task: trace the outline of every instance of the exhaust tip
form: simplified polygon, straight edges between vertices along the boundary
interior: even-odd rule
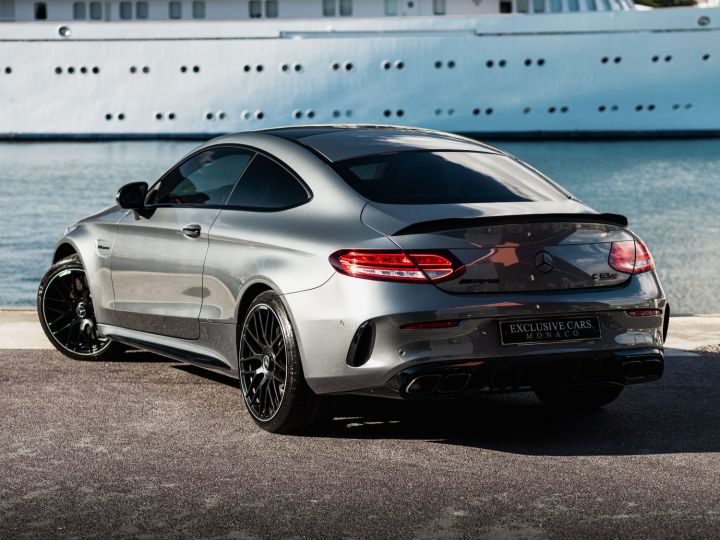
[[[468,373],[458,373],[456,374],[450,374],[446,376],[439,387],[438,392],[443,393],[458,393],[464,391],[470,382],[471,375]]]
[[[414,379],[407,385],[406,390],[407,394],[426,394],[434,392],[437,388],[442,378],[442,375],[428,375],[426,376],[421,376]]]

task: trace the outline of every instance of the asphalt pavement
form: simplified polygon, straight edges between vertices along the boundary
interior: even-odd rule
[[[530,395],[494,396],[476,402],[419,404],[365,399],[339,400],[332,424],[314,436],[279,436],[260,431],[245,412],[236,382],[145,353],[126,353],[111,362],[78,362],[48,350],[1,350],[0,355],[0,538],[342,538],[418,538],[719,537],[720,529],[720,354],[670,353],[662,381],[628,388],[612,405],[591,414],[552,413]]]

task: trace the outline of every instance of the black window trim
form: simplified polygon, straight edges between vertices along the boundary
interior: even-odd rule
[[[223,143],[215,145],[203,147],[185,156],[166,171],[148,190],[148,197],[154,188],[180,166],[206,151],[224,148],[231,148],[249,151],[254,154],[238,177],[223,204],[200,204],[176,203],[146,204],[149,209],[172,207],[170,208],[201,208],[227,210],[258,212],[264,213],[284,211],[304,205],[311,201],[315,195],[303,179],[283,162],[262,149],[253,146],[234,143]],[[231,198],[238,184],[258,154],[264,156],[277,164],[292,176],[306,192],[307,199],[297,204],[275,208],[263,208],[248,206],[230,205],[226,204]]]

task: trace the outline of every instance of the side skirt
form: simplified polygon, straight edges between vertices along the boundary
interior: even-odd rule
[[[237,361],[233,362],[215,350],[201,345],[194,341],[142,332],[105,324],[99,324],[98,329],[101,334],[124,344],[184,362],[231,376],[235,374]]]

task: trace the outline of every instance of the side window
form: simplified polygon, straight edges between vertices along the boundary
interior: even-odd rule
[[[239,181],[228,202],[228,206],[263,209],[280,209],[298,205],[309,199],[307,191],[286,169],[265,156],[258,154],[249,166]]]
[[[246,168],[252,157],[252,152],[235,148],[222,147],[207,150],[189,159],[174,169],[152,188],[148,196],[147,203],[151,205],[174,204],[207,205],[220,205],[224,204],[237,180]]]

